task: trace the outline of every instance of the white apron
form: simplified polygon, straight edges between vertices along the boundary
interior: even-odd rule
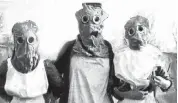
[[[70,87],[69,92],[68,103],[110,103],[107,93],[107,87],[108,83],[110,66],[109,63],[109,58],[96,58],[90,57],[78,56],[74,55],[71,59],[70,70]]]
[[[155,67],[159,65],[160,66],[162,65],[159,59],[160,55],[161,57],[161,52],[156,48],[150,45],[145,46],[147,47],[141,47],[141,50],[139,51],[135,51],[128,48],[127,48],[119,53],[115,53],[114,63],[115,67],[115,73],[116,77],[117,77],[124,80],[125,81],[129,82],[133,87],[135,87],[139,88],[139,86],[144,86],[146,87],[148,85],[145,85],[145,81],[149,80],[149,78],[152,73],[152,71],[156,69]],[[119,103],[154,103],[156,102],[154,97],[153,92],[152,92],[148,94],[144,100],[131,100],[126,98],[122,101],[118,102]]]
[[[13,96],[11,103],[44,103],[44,101],[43,94],[47,93],[48,86],[48,82],[46,73],[43,61],[44,60],[40,60],[37,67],[32,71],[26,74],[18,72],[13,66],[11,63],[11,58],[9,58],[8,61],[8,68],[6,76],[5,90],[9,96],[10,95]]]

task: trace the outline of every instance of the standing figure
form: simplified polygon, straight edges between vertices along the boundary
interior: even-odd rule
[[[140,16],[135,16],[130,19],[125,25],[125,37],[128,41],[129,46],[121,50],[120,49],[118,53],[115,53],[114,63],[115,67],[115,73],[116,77],[130,84],[130,86],[128,87],[119,88],[119,87],[114,89],[117,94],[125,98],[123,100],[117,103],[156,103],[156,100],[154,96],[155,90],[158,87],[162,89],[162,91],[166,91],[170,88],[172,83],[167,72],[167,68],[164,66],[164,62],[162,61],[163,55],[161,51],[157,48],[152,45],[148,44],[148,40],[150,32],[149,27],[149,22],[147,18]],[[123,88],[125,88],[125,91],[123,91]]]
[[[60,103],[113,103],[112,97],[111,97],[113,89],[114,77],[113,55],[112,48],[109,42],[103,39],[102,32],[104,26],[103,23],[104,21],[108,16],[103,10],[100,3],[83,3],[83,9],[80,10],[76,12],[76,17],[78,21],[79,27],[79,33],[80,33],[75,40],[68,42],[64,47],[63,51],[59,54],[58,58],[55,63],[55,65],[59,72],[63,74],[64,80],[64,86],[62,94],[57,94],[61,96],[60,101]]]
[[[28,20],[29,21],[20,22],[15,24],[12,29],[12,33],[14,38],[14,49],[12,57],[11,57],[4,61],[3,62],[0,66],[0,75],[2,82],[1,80],[0,92],[8,95],[12,97],[12,99],[8,102],[13,103],[54,103],[50,97],[46,93],[51,93],[50,91],[55,88],[60,88],[62,84],[62,81],[61,76],[57,71],[57,70],[50,60],[45,60],[41,58],[39,52],[38,53],[39,39],[37,34],[38,32],[38,28],[36,24],[32,21]],[[45,99],[43,96],[45,94]]]

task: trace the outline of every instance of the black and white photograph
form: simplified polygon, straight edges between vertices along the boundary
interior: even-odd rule
[[[178,9],[178,0],[88,0],[4,0],[0,0],[0,103],[177,103],[177,57]]]

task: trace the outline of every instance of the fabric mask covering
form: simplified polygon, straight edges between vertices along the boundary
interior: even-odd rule
[[[12,63],[16,69],[20,72],[25,73],[32,71],[36,66],[38,62],[39,57],[38,52],[38,44],[39,46],[38,38],[36,34],[38,29],[35,23],[31,21],[27,21],[22,23],[17,23],[13,26],[12,31],[12,32],[14,36],[14,52],[12,60]]]
[[[76,12],[76,17],[78,21],[79,25],[79,31],[80,33],[77,38],[77,41],[74,47],[74,51],[79,53],[86,54],[89,56],[107,57],[108,55],[108,49],[106,45],[104,44],[104,40],[101,34],[102,34],[103,26],[103,22],[108,16],[103,10],[101,7],[101,4],[97,3],[83,3],[83,9],[80,10]]]

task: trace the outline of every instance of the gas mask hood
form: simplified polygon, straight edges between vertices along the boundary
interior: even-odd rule
[[[125,29],[125,36],[129,43],[130,50],[131,49],[136,50],[140,50],[140,47],[146,44],[147,44],[147,38],[149,34],[150,30],[149,32],[149,22],[147,18],[137,15],[138,16],[133,17],[128,21],[127,22],[124,27]]]
[[[84,3],[82,4],[83,8],[82,9],[76,12],[76,14],[75,14],[78,21],[79,27],[80,36],[83,42],[83,43],[88,44],[95,46],[96,46],[100,43],[97,43],[102,39],[102,35],[101,34],[104,26],[103,24],[104,20],[108,18],[108,14],[107,14],[103,11],[101,3]]]
[[[75,46],[74,45],[75,50],[73,51],[77,51],[81,53],[81,54],[85,54],[88,56],[109,57],[108,56],[108,49],[104,42],[104,40],[102,36],[102,32],[104,25],[103,26],[104,19],[105,21],[108,17],[108,14],[107,14],[103,11],[101,3],[84,3],[82,4],[83,8],[76,12],[76,15],[75,13],[78,23],[80,35],[79,33],[78,37],[77,42]]]
[[[26,73],[33,70],[35,67],[39,58],[38,53],[38,49],[39,43],[37,34],[38,28],[36,24],[32,21],[28,20],[29,21],[21,22],[14,24],[13,29],[12,27],[12,32],[14,39],[14,53],[12,58],[12,62],[13,64],[19,72]]]

